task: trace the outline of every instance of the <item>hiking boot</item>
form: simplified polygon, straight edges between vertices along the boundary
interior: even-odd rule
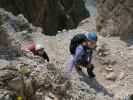
[[[87,74],[89,75],[90,78],[95,78],[96,75],[92,72]]]
[[[93,64],[91,67],[90,65],[87,69],[88,74],[90,78],[95,78],[95,75],[93,71],[94,67]]]
[[[78,74],[82,74],[83,72],[82,73],[82,68],[81,68],[78,66],[76,66],[76,70]]]

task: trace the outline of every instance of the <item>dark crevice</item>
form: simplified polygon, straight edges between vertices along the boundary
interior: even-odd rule
[[[0,0],[0,7],[4,8],[9,11],[13,12],[13,14],[18,15],[18,14],[22,14],[33,24],[37,26],[39,26],[43,28],[44,33],[46,33],[50,35],[56,35],[58,30],[69,29],[74,28],[79,25],[78,24],[79,22],[88,17],[89,17],[89,13],[85,7],[84,1],[82,0]]]

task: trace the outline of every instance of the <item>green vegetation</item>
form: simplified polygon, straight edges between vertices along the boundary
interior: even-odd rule
[[[24,64],[20,66],[19,72],[22,76],[26,76],[30,74],[30,68],[29,70],[28,65]]]

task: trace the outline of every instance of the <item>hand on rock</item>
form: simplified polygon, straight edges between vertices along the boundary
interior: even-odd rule
[[[34,54],[30,52],[26,54],[26,56],[33,59],[34,58]]]

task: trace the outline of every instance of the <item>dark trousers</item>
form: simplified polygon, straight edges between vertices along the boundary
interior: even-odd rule
[[[81,61],[78,61],[77,65],[75,67],[77,71],[78,72],[82,72],[82,67],[88,68],[87,69],[88,74],[92,74],[94,69],[94,68],[93,64],[88,64],[88,62],[84,60],[79,60]]]

